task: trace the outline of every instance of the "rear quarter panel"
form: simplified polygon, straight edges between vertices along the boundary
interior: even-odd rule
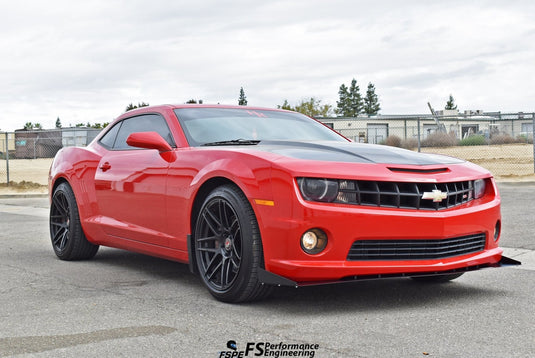
[[[73,190],[76,198],[82,226],[88,240],[97,244],[99,237],[103,237],[103,233],[99,226],[95,223],[94,219],[98,214],[98,207],[95,194],[94,179],[95,174],[101,155],[91,147],[79,148],[81,147],[67,147],[60,150],[56,155],[51,167],[49,177],[49,193],[51,201],[53,193],[55,187],[63,181],[67,181]]]

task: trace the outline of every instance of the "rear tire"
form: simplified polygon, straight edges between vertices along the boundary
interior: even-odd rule
[[[92,244],[86,238],[81,225],[78,209],[75,197],[72,189],[68,183],[64,182],[59,185],[54,191],[51,204],[49,220],[51,241],[55,254],[62,260],[82,260],[94,257],[100,246]]]
[[[261,239],[257,221],[253,210],[244,194],[236,187],[232,185],[224,185],[213,190],[206,198],[199,212],[196,222],[194,235],[195,251],[197,267],[203,283],[214,297],[220,301],[233,303],[257,300],[267,296],[272,291],[272,286],[262,284],[258,279],[258,270],[263,264],[263,255]]]
[[[465,273],[454,273],[452,274],[438,275],[424,276],[420,276],[410,277],[414,280],[418,282],[425,283],[443,283],[448,282],[457,278],[463,275]]]

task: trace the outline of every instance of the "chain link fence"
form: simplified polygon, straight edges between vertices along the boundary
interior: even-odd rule
[[[382,144],[400,147],[423,152],[444,154],[468,160],[489,169],[499,179],[528,177],[535,179],[533,132],[535,121],[535,113],[471,113],[462,115],[446,116],[415,115],[409,116],[382,116],[347,118],[320,118],[321,121],[355,142]],[[20,130],[13,132],[0,132],[0,185],[7,186],[23,182],[47,185],[48,172],[54,156],[63,146],[87,146],[101,130],[81,127],[50,130],[32,131]]]
[[[455,111],[454,115],[432,115],[385,116],[381,115],[369,117],[345,118],[323,118],[319,120],[355,142],[391,145],[417,151],[449,155],[470,161],[489,169],[498,179],[530,177],[534,179],[535,167],[534,161],[535,151],[533,144],[533,129],[535,125],[535,113],[488,113],[476,112],[460,114]]]
[[[87,146],[96,136],[101,130],[81,127],[69,128],[50,130],[29,131],[25,130],[18,130],[14,132],[0,132],[0,185],[5,186],[15,185],[22,182],[27,185],[37,184],[42,186],[47,184],[49,168],[55,155],[62,147],[71,146]]]

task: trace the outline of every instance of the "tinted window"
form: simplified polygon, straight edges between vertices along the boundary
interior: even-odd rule
[[[110,129],[108,131],[100,140],[100,143],[109,148],[113,148],[114,143],[117,136],[118,131],[121,126],[122,122],[119,122]]]
[[[129,146],[126,142],[129,135],[136,132],[147,132],[151,131],[156,132],[162,136],[169,144],[170,146],[175,147],[175,145],[170,131],[165,120],[162,116],[154,114],[142,115],[123,120],[113,147],[115,149],[137,149],[134,147]]]

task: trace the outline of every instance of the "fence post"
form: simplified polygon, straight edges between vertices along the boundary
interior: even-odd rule
[[[418,126],[417,130],[418,144],[418,152],[421,152],[421,146],[420,129],[420,117],[418,117],[417,120],[417,128]]]
[[[8,132],[5,132],[5,137],[6,145],[5,143],[6,153],[6,174],[7,186],[9,186],[10,179],[9,176],[9,147]]]

